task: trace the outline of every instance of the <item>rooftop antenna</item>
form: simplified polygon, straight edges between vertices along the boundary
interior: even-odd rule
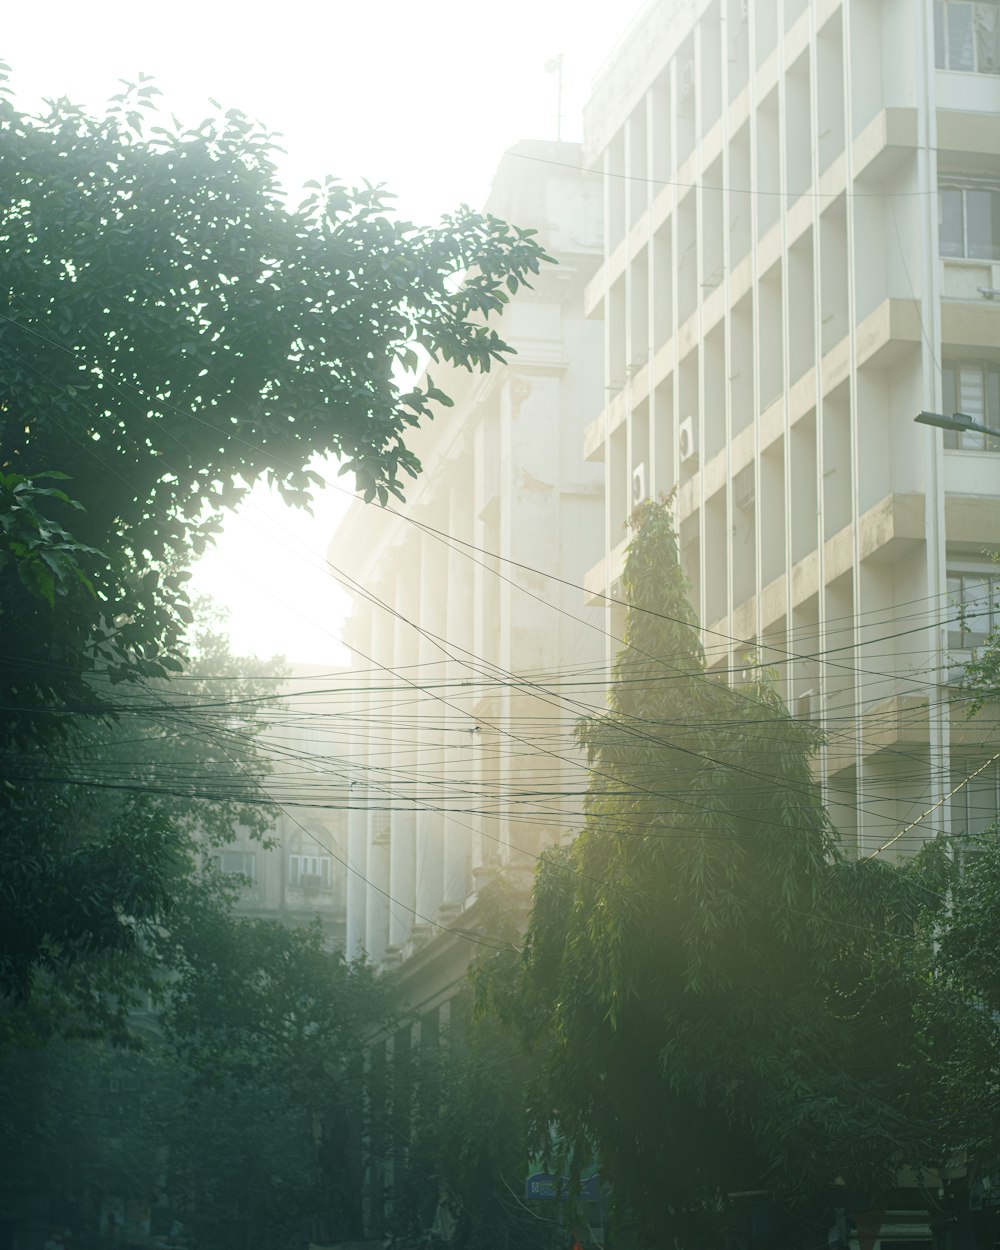
[[[544,68],[547,73],[555,73],[557,77],[556,141],[561,143],[562,99],[562,77],[563,53],[561,52],[546,62]]]

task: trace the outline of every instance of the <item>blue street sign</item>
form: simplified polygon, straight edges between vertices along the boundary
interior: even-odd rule
[[[569,1197],[569,1179],[565,1177],[558,1178],[552,1174],[542,1172],[533,1174],[525,1180],[525,1198],[530,1199],[552,1201],[558,1198],[566,1202]],[[577,1196],[581,1201],[599,1201],[600,1182],[598,1174],[581,1180]]]

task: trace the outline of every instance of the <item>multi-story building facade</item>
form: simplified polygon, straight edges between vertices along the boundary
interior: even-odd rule
[[[298,926],[320,921],[330,947],[343,950],[346,942],[347,840],[345,757],[351,750],[350,732],[339,719],[350,701],[348,671],[295,664],[272,707],[265,712],[268,725],[260,736],[273,763],[273,773],[263,782],[262,793],[274,798],[273,821],[265,842],[249,833],[212,852],[217,868],[242,879],[236,910],[243,915]]]
[[[996,812],[996,774],[988,770],[945,804],[952,777],[967,776],[982,733],[966,725],[948,670],[992,624],[993,572],[984,552],[1000,531],[1000,441],[914,425],[917,413],[961,410],[1000,429],[1000,7],[947,0],[661,0],[645,11],[596,85],[586,112],[585,163],[604,177],[605,260],[587,290],[587,311],[604,322],[607,403],[586,433],[587,455],[606,466],[606,551],[586,576],[592,594],[616,597],[632,504],[674,490],[680,543],[712,668],[738,674],[751,654],[772,665],[791,709],[823,720],[830,735],[820,763],[832,817],[860,853],[870,853],[931,807],[914,836],[954,821],[968,829]],[[620,635],[620,606],[611,606],[609,634]]]
[[[600,261],[602,238],[600,184],[580,171],[579,145],[528,141],[508,151],[498,169],[486,209],[516,224],[536,228],[544,246],[557,261],[512,298],[499,327],[517,353],[509,364],[483,375],[430,366],[434,381],[455,403],[407,439],[424,466],[401,506],[353,506],[333,538],[329,558],[335,571],[354,591],[354,609],[343,633],[356,669],[348,831],[347,954],[365,954],[380,967],[403,966],[406,1002],[424,1022],[442,1019],[477,946],[468,937],[483,921],[478,909],[484,885],[504,866],[510,875],[533,867],[540,849],[568,834],[580,788],[571,731],[581,697],[600,704],[588,670],[582,688],[570,688],[572,672],[604,663],[603,611],[585,607],[578,587],[603,535],[602,470],[583,458],[583,430],[602,407],[601,326],[582,316],[582,293]]]

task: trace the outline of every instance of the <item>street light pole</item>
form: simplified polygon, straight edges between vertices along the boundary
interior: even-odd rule
[[[989,427],[976,421],[969,415],[957,412],[950,417],[936,413],[923,411],[914,418],[915,422],[951,431],[978,433],[1000,439],[1000,430]]]

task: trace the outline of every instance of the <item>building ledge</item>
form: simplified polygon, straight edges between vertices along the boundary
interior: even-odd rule
[[[900,695],[884,699],[863,713],[861,720],[863,737],[862,750],[866,757],[904,746],[921,746],[929,741],[929,701],[925,696],[911,695]]]
[[[585,427],[583,435],[583,448],[584,460],[592,462],[601,462],[605,461],[606,417],[606,410],[604,410]]]
[[[673,333],[661,343],[655,347],[651,364],[652,385],[658,388],[671,374],[676,363]]]
[[[914,299],[888,298],[880,304],[859,323],[856,333],[856,358],[858,367],[881,369],[891,367],[920,344],[922,336],[919,303]]]
[[[624,422],[628,413],[627,389],[623,387],[610,394],[603,410],[594,421],[590,423],[588,429],[594,426],[599,422],[603,423],[603,439],[610,438]]]
[[[925,540],[925,496],[915,493],[894,493],[866,511],[860,519],[859,550],[860,558],[875,563],[894,561],[911,552]]]
[[[950,494],[945,497],[945,529],[949,549],[957,551],[962,549],[979,554],[985,545],[996,546],[996,535],[1000,532],[1000,498],[994,495]]]
[[[876,115],[853,141],[852,160],[855,178],[871,181],[881,181],[891,175],[903,160],[918,146],[918,117],[916,108],[885,108]]]
[[[864,513],[859,520],[859,555],[861,560],[888,564],[916,549],[924,540],[924,496],[919,494],[893,494],[885,498]],[[825,542],[823,551],[825,580],[828,585],[853,567],[854,524],[845,527]],[[818,550],[813,550],[795,563],[791,570],[791,608],[796,608],[819,592],[820,569]],[[762,588],[760,596],[760,628],[765,633],[786,614],[787,577],[783,573]],[[723,617],[713,622],[707,632],[708,636],[750,637],[754,633],[755,599],[750,598],[734,606],[732,617]],[[996,509],[1000,516],[1000,499],[996,499]]]
[[[583,299],[584,316],[589,319],[603,320],[605,315],[604,308],[605,284],[605,271],[602,266],[593,277],[586,283]]]
[[[996,171],[996,155],[1000,150],[1000,78],[990,75],[975,75],[970,85],[967,76],[963,74],[961,86],[965,99],[969,96],[968,86],[978,88],[977,94],[981,95],[984,108],[980,110],[937,108],[937,152],[958,156],[964,163],[983,164],[983,172]]]
[[[975,303],[949,300],[941,302],[942,340],[944,344],[960,345],[966,355],[972,348],[993,354],[1000,342],[1000,302],[984,300],[977,291]]]
[[[622,575],[629,539],[627,535],[610,551],[607,557],[601,560],[584,574],[585,603],[589,606],[603,606],[607,597],[619,598],[614,592],[614,585]]]

